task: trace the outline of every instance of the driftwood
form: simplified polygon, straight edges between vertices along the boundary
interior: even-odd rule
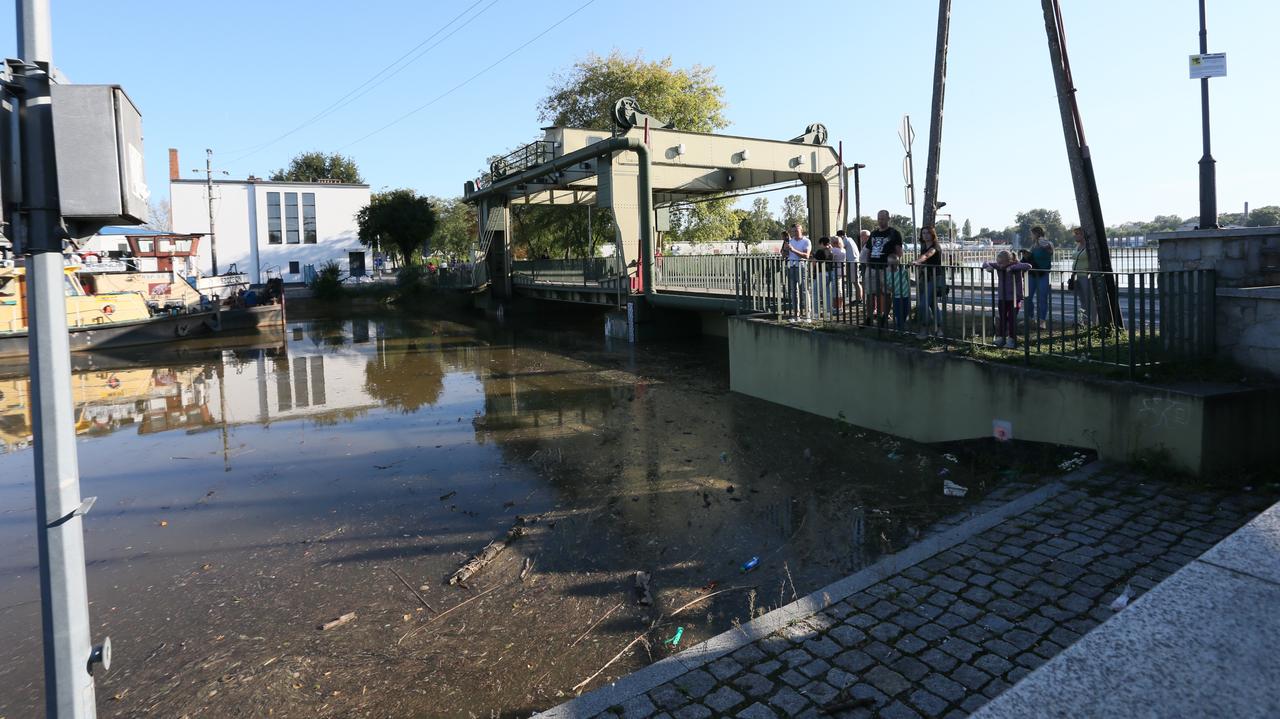
[[[337,618],[319,625],[318,630],[327,631],[339,627],[357,618],[356,612],[349,612],[342,615]]]
[[[580,642],[597,626],[615,611],[623,606],[623,603],[618,603],[597,620],[573,642],[569,646],[571,647],[576,646]]]
[[[416,590],[393,568],[387,567],[407,589],[414,594],[414,595],[423,606],[435,614],[439,612]]]
[[[471,577],[480,571],[491,562],[512,543],[527,533],[523,518],[517,518],[517,522],[508,532],[504,539],[493,541],[468,561],[449,578],[448,583],[452,585],[463,584]]]

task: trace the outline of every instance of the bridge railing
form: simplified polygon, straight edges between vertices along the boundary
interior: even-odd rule
[[[512,262],[512,283],[517,286],[549,285],[582,286],[590,286],[606,288],[616,288],[620,280],[625,279],[627,274],[615,258],[572,258],[560,259],[518,260]]]
[[[1055,357],[1127,368],[1130,374],[1153,365],[1210,356],[1214,348],[1215,276],[1211,270],[1131,272],[1061,271],[1006,273],[1003,283],[995,270],[963,266],[869,265],[857,263],[793,262],[772,256],[735,257],[736,287],[741,311],[772,314],[783,321],[863,328],[878,335],[910,337],[951,346],[1013,351],[1026,360]],[[1115,301],[1104,304],[1107,295],[1095,289],[1109,286]]]
[[[1154,246],[1109,245],[1108,250],[1113,271],[1122,273],[1131,272],[1153,272],[1159,270],[1158,257],[1158,248]],[[943,249],[943,263],[951,266],[980,267],[983,263],[993,260],[996,253],[1002,248],[985,248]],[[1053,256],[1053,269],[1063,271],[1071,269],[1074,262],[1075,252],[1074,247],[1056,247]],[[904,261],[910,262],[916,259],[918,248],[914,245],[904,249]]]
[[[654,288],[658,290],[732,295],[736,290],[734,266],[737,255],[674,255],[655,258],[654,277]]]

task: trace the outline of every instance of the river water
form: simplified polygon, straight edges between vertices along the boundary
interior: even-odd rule
[[[285,333],[118,355],[77,355],[74,381],[83,495],[99,497],[84,523],[93,636],[113,639],[114,665],[96,682],[102,717],[522,716],[557,703],[648,627],[652,637],[597,676],[588,690],[834,581],[912,540],[922,526],[984,494],[989,480],[931,449],[728,392],[727,348],[721,339],[611,346],[595,316],[523,320],[538,329],[513,329],[466,318],[443,319],[392,314],[290,321]],[[12,368],[0,377],[0,653],[0,717],[36,716],[42,705],[40,622],[27,381]],[[526,533],[461,587],[446,583],[458,566],[518,524]],[[941,496],[942,471],[973,491],[963,500]],[[637,602],[635,572],[651,575],[652,606]],[[848,382],[858,378],[836,375],[779,381]],[[356,618],[330,630],[317,627],[352,611]],[[662,643],[683,628],[679,645]]]

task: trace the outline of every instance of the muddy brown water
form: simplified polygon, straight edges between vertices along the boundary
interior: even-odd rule
[[[77,355],[75,379],[83,495],[99,497],[84,525],[93,634],[113,639],[114,664],[97,682],[100,714],[109,717],[521,716],[557,704],[649,626],[653,632],[587,686],[591,689],[823,586],[910,542],[920,526],[981,496],[989,483],[938,451],[731,393],[725,344],[714,339],[629,346],[603,340],[598,316],[524,322],[539,328],[516,330],[467,318],[441,319],[386,315],[290,322],[284,335],[118,356]],[[0,387],[0,632],[0,717],[29,717],[42,712],[40,617],[26,380],[10,372]],[[451,572],[523,518],[528,532],[461,588],[446,583]],[[637,570],[652,575],[653,606],[637,604],[633,580]],[[973,490],[965,500],[942,497],[940,471]],[[848,374],[778,381],[857,382]],[[357,618],[329,631],[316,627],[351,611]],[[681,628],[679,647],[666,643]]]

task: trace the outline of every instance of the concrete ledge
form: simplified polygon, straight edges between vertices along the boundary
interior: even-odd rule
[[[1113,716],[1132,718],[1185,716],[1280,717],[1280,665],[1275,652],[1280,642],[1280,505],[1276,505],[1160,584],[973,715],[982,719]]]
[[[1008,423],[1014,438],[1096,450],[1104,460],[1126,461],[1157,456],[1184,472],[1209,476],[1232,476],[1239,469],[1268,463],[1272,444],[1259,419],[1280,401],[1280,387],[1249,389],[1225,385],[1165,386],[1105,379],[1080,373],[1058,372],[985,361],[852,334],[823,331],[756,318],[729,319],[730,384],[731,390],[819,415],[922,442],[967,440],[992,436],[996,420]],[[797,382],[783,378],[876,378],[872,381]]]
[[[900,552],[885,557],[860,571],[734,629],[723,633],[678,654],[666,658],[622,678],[611,684],[587,693],[535,716],[559,719],[591,717],[635,697],[797,622],[905,569],[925,560],[1044,502],[1065,490],[1068,483],[1086,478],[1097,472],[1101,465],[1094,463],[1069,475],[1062,480],[1030,492],[1001,506],[977,516],[947,531],[924,538]]]

